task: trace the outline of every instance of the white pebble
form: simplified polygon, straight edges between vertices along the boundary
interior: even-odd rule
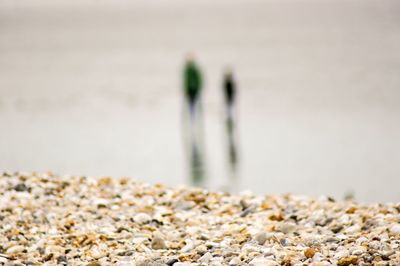
[[[185,241],[186,243],[187,244],[183,247],[182,248],[180,251],[183,253],[189,252],[190,251],[194,249],[195,248],[195,244],[193,240],[189,240],[189,239]]]
[[[399,235],[400,233],[400,224],[396,224],[391,226],[389,231],[394,235]]]
[[[279,225],[279,230],[285,234],[290,233],[296,230],[296,224],[295,224],[291,222],[286,222]]]
[[[264,243],[265,243],[267,239],[267,235],[266,232],[261,232],[257,234],[256,234],[254,238],[255,242],[256,240],[259,245],[264,245]]]
[[[236,258],[231,259],[229,263],[230,266],[234,266],[239,264],[240,262],[241,264],[241,260],[239,258],[235,257]]]
[[[17,246],[11,246],[11,247],[7,249],[6,253],[9,254],[19,253],[25,250],[25,247],[20,245],[15,245]]]
[[[209,252],[205,253],[199,260],[199,262],[204,263],[208,263],[213,257],[211,253]]]
[[[256,257],[258,258],[254,258],[250,263],[250,265],[257,266],[275,266],[279,265],[278,263],[272,260],[266,259],[268,258]]]
[[[151,221],[151,218],[148,214],[144,213],[140,213],[136,215],[135,214],[134,221],[135,222],[139,224],[143,224],[147,223]]]

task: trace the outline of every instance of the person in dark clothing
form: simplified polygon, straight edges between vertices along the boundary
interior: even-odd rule
[[[229,69],[228,69],[225,74],[224,79],[224,86],[223,84],[224,89],[225,99],[226,105],[230,108],[232,108],[235,99],[236,89],[235,81],[234,80],[232,71]]]
[[[205,156],[204,151],[203,134],[200,96],[202,91],[202,75],[200,70],[193,58],[193,55],[189,54],[186,59],[183,71],[183,81],[185,116],[188,120],[185,119],[185,129],[184,142],[187,154],[189,174],[191,178],[192,185],[199,186],[204,186],[206,177]],[[189,112],[189,116],[185,115]]]
[[[186,61],[186,63],[184,69],[184,88],[186,100],[188,102],[192,116],[194,115],[196,105],[199,100],[200,95],[202,87],[202,78],[201,73],[199,68],[194,61],[193,56],[189,55]]]
[[[234,114],[234,107],[236,96],[236,83],[233,74],[232,70],[228,67],[224,74],[223,83],[223,90],[225,101],[227,115],[226,119],[227,119],[228,126],[233,126]]]
[[[224,74],[222,87],[225,100],[226,110],[226,124],[227,146],[227,154],[228,162],[229,174],[231,178],[231,185],[234,189],[234,183],[238,176],[238,169],[239,159],[237,145],[237,139],[235,125],[236,127],[235,115],[234,117],[235,111],[236,90],[237,88],[236,83],[231,69],[228,67]]]

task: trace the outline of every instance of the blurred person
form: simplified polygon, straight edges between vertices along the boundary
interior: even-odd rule
[[[223,85],[223,90],[225,98],[225,103],[227,111],[227,119],[229,123],[233,123],[233,111],[236,94],[236,82],[235,82],[232,70],[229,66],[225,71]]]
[[[237,180],[238,172],[238,162],[237,139],[236,132],[235,128],[236,124],[234,113],[235,115],[235,110],[236,90],[237,88],[232,69],[229,67],[227,67],[223,77],[222,88],[224,96],[225,104],[226,129],[227,141],[227,151],[228,165],[230,181],[230,190],[234,190],[235,182]]]
[[[194,119],[196,111],[196,108],[198,108],[199,100],[202,88],[202,77],[201,72],[199,68],[195,62],[193,54],[188,54],[185,65],[184,70],[184,91],[187,103],[188,103],[192,119]]]
[[[189,113],[189,121],[184,120],[185,130],[184,141],[188,162],[189,173],[191,178],[191,184],[197,186],[205,186],[205,160],[204,156],[203,133],[201,117],[201,105],[200,101],[203,83],[200,69],[195,62],[193,54],[188,54],[185,63],[183,71],[184,106],[185,111],[184,114]],[[186,111],[188,107],[188,113]]]

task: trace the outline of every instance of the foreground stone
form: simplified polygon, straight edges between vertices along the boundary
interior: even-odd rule
[[[232,194],[192,188],[169,188],[162,185],[149,185],[129,179],[96,178],[72,176],[57,176],[52,174],[2,173],[0,177],[0,265],[175,265],[257,265],[400,265],[400,203],[363,205],[352,202],[338,202],[328,197],[313,198],[290,195],[278,196],[263,196]]]

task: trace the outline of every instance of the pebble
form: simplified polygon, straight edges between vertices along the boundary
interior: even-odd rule
[[[139,213],[135,215],[133,220],[135,220],[133,221],[139,224],[145,224],[150,222],[151,221],[151,217],[146,213]]]
[[[198,188],[179,187],[169,188],[163,185],[152,185],[125,178],[121,180],[105,177],[101,178],[73,176],[61,176],[50,173],[17,173],[0,174],[0,264],[9,264],[11,259],[14,265],[108,265],[177,266],[221,266],[225,265],[236,266],[248,265],[259,266],[288,265],[299,266],[305,264],[316,266],[377,265],[397,265],[400,260],[400,209],[398,204],[358,204],[354,202],[337,201],[325,196],[315,198],[288,194],[280,196],[214,192]]]
[[[68,260],[66,256],[59,256],[57,259],[57,264],[66,265],[68,264]]]
[[[175,265],[175,263],[179,262],[179,260],[174,258],[175,259],[171,259],[166,262],[167,265],[170,266]]]
[[[291,222],[283,222],[285,223],[281,223],[278,228],[279,228],[279,229],[282,233],[287,234],[292,232],[296,230],[296,224]]]
[[[229,261],[229,265],[231,266],[235,266],[240,264],[241,262],[242,261],[238,258],[236,257],[234,258]]]
[[[392,225],[389,230],[391,234],[396,235],[400,235],[400,224],[394,224],[396,225]]]
[[[265,243],[267,239],[267,235],[266,232],[261,232],[257,234],[256,234],[254,238],[256,242],[260,245],[264,245],[264,243]]]
[[[188,252],[194,249],[195,248],[195,244],[193,240],[186,240],[186,244],[183,248],[182,246],[181,252],[184,253]]]
[[[323,260],[324,259],[324,255],[322,253],[318,252],[316,252],[312,258],[313,262],[319,262]]]
[[[191,263],[187,262],[177,262],[172,265],[174,266],[191,266]]]
[[[354,257],[348,257],[342,258],[337,262],[337,266],[344,266],[353,265],[357,265],[358,260],[357,257],[353,256]]]
[[[18,184],[14,187],[14,191],[15,190],[19,192],[29,191],[29,187],[27,187],[24,183],[20,183]]]
[[[304,250],[304,254],[306,257],[307,258],[313,258],[314,254],[315,256],[316,250],[313,248],[306,248],[308,249]]]
[[[25,247],[20,245],[17,245],[9,247],[6,251],[7,254],[11,254],[20,253],[24,251],[25,249]]]
[[[277,266],[280,265],[276,262],[272,260],[266,258],[260,257],[256,257],[258,258],[254,258],[249,264],[249,265],[258,266]]]
[[[153,238],[151,245],[153,249],[167,249],[167,245],[166,245],[164,240],[161,236],[155,235]]]
[[[204,263],[208,263],[213,257],[211,253],[209,252],[205,253],[199,260],[199,262]]]

